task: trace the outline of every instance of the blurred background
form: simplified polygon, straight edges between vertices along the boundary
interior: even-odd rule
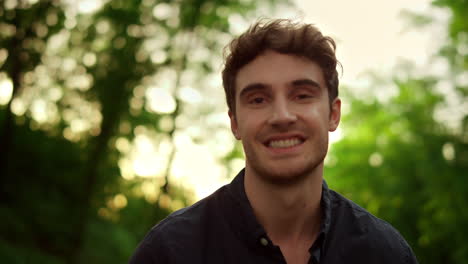
[[[279,17],[296,19],[316,24],[324,33],[337,39],[338,57],[343,64],[340,92],[343,103],[343,119],[339,130],[331,134],[331,149],[326,161],[325,178],[330,186],[396,227],[410,243],[421,263],[468,263],[468,210],[464,208],[468,197],[468,100],[468,0],[396,1],[216,0],[0,0],[0,254],[4,263],[126,263],[138,243],[152,226],[173,211],[193,203],[230,181],[244,165],[242,147],[231,135],[220,75],[223,62],[223,47],[259,17]]]

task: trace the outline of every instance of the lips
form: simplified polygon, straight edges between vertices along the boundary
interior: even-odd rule
[[[268,147],[277,149],[280,148],[288,148],[296,146],[302,144],[304,141],[305,140],[301,137],[297,136],[294,136],[290,137],[274,138],[269,140],[264,144]]]

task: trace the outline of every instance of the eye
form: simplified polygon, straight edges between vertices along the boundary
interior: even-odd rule
[[[258,98],[254,98],[252,101],[252,103],[258,104],[263,103],[265,99],[261,97],[256,97]]]
[[[256,96],[252,98],[248,101],[249,103],[250,104],[257,105],[265,103],[266,99],[264,97],[260,96]]]
[[[299,100],[303,100],[308,99],[314,97],[310,94],[304,93],[302,93],[295,96],[295,98]]]

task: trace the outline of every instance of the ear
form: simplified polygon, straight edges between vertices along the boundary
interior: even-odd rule
[[[339,98],[335,98],[331,104],[331,108],[329,122],[329,131],[331,132],[336,130],[339,124],[341,116],[341,101]]]
[[[237,121],[235,115],[233,114],[231,110],[229,110],[228,113],[230,120],[231,130],[233,134],[237,140],[240,140],[241,138],[239,134]]]

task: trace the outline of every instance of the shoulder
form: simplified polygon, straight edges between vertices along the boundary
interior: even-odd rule
[[[410,247],[401,234],[389,223],[373,215],[369,212],[355,203],[332,190],[329,190],[331,203],[332,217],[330,225],[330,232],[335,234],[334,238],[339,240],[341,245],[345,245],[342,248],[343,253],[350,254],[358,254],[360,259],[369,259],[377,261],[385,260],[380,263],[386,263],[385,261],[392,263],[416,263],[414,255]]]
[[[168,238],[164,241],[169,241],[177,239],[185,239],[197,236],[197,232],[200,232],[206,224],[206,222],[219,213],[216,209],[219,196],[223,193],[223,187],[211,195],[201,200],[190,206],[174,212],[154,226],[147,235],[144,240],[148,243],[153,243],[164,238]]]
[[[344,197],[340,194],[332,190],[329,190],[331,211],[332,216],[331,219],[332,225],[338,224],[350,233],[357,234],[363,234],[383,236],[389,236],[393,238],[400,238],[401,236],[396,229],[387,222],[375,216],[363,208],[352,201]]]
[[[154,263],[167,262],[175,255],[182,251],[186,254],[200,252],[197,248],[202,245],[203,234],[206,233],[211,221],[213,221],[219,213],[217,202],[224,191],[224,186],[211,195],[190,206],[174,212],[161,221],[152,228],[138,246],[130,263]],[[146,261],[137,261],[142,258]],[[187,248],[191,249],[188,253]]]

